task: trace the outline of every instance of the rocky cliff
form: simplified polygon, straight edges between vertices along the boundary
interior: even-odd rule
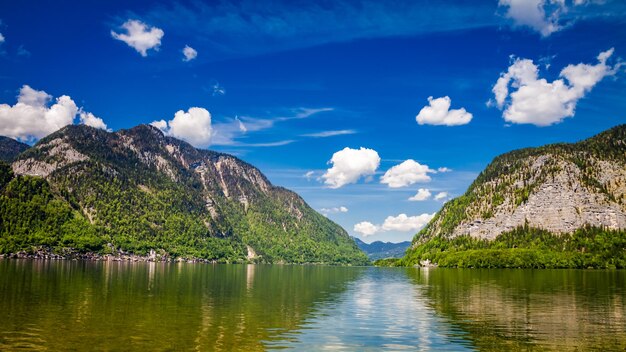
[[[366,257],[342,228],[313,210],[297,194],[271,184],[258,169],[230,155],[195,148],[184,142],[167,136],[152,126],[142,125],[131,129],[112,133],[84,126],[68,126],[39,141],[34,147],[21,154],[11,165],[18,178],[43,178],[55,201],[62,201],[75,213],[71,219],[82,218],[97,234],[90,241],[100,243],[103,251],[123,251],[137,253],[154,253],[158,256],[181,256],[243,261],[345,263],[361,264],[367,262]],[[64,241],[55,241],[53,246],[62,247]],[[18,187],[8,184],[5,190]],[[32,236],[26,229],[25,236]]]
[[[522,226],[544,229],[554,233],[570,233],[586,225],[614,229],[626,229],[626,125],[621,125],[586,140],[572,144],[556,144],[513,151],[495,158],[471,185],[465,194],[448,202],[426,227],[416,237],[416,245],[438,234],[450,238],[466,235],[476,238],[493,239],[501,234]]]

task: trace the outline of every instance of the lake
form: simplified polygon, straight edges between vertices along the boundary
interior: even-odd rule
[[[0,350],[155,350],[159,351],[318,350],[376,351],[381,350],[494,350],[626,350],[626,272],[590,270],[485,270],[259,265],[227,265],[21,260],[0,260]]]

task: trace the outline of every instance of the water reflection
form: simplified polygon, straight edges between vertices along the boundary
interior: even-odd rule
[[[0,260],[0,350],[74,350],[251,351],[280,349],[305,350],[494,350],[626,350],[626,271],[445,270],[319,267],[315,266],[213,265],[142,263]]]
[[[332,268],[289,266],[202,265],[183,264],[94,262],[0,260],[0,350],[23,348],[34,350],[102,349],[111,350],[265,350],[264,341],[270,341],[284,332],[298,329],[315,308],[338,297],[350,283],[358,278],[362,270],[351,268]]]
[[[349,286],[339,299],[325,302],[305,321],[302,329],[282,334],[283,341],[267,342],[268,348],[272,349],[287,348],[295,350],[345,350],[349,351],[408,350],[436,350],[459,351],[472,349],[471,342],[465,339],[465,333],[460,329],[456,328],[437,316],[433,309],[429,307],[421,293],[410,281],[405,271],[400,269],[369,268],[360,278]]]
[[[621,271],[549,270],[479,270],[443,269],[427,270],[412,269],[407,271],[413,281],[428,300],[427,304],[453,324],[468,332],[475,346],[481,350],[501,351],[506,350],[610,350],[621,351],[626,350],[626,273]]]

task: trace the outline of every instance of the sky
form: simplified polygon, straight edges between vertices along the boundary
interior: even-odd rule
[[[0,1],[0,134],[31,143],[68,124],[84,124],[113,131],[151,123],[169,135],[182,139],[197,147],[230,153],[258,167],[273,183],[296,191],[313,207],[365,242],[410,240],[448,200],[463,194],[476,176],[497,155],[515,149],[559,142],[576,142],[626,121],[626,2],[609,0],[389,1],[156,1],[22,1]]]

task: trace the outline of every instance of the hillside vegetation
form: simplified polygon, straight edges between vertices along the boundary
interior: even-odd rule
[[[626,125],[621,125],[581,142],[570,144],[556,144],[513,151],[497,157],[480,174],[463,195],[446,203],[429,224],[415,236],[411,248],[401,261],[391,261],[380,264],[399,265],[415,265],[427,260],[440,266],[467,267],[611,267],[624,268],[626,251],[626,150]]]
[[[368,260],[342,228],[310,208],[298,195],[283,188],[274,186],[254,167],[230,155],[196,149],[184,142],[165,136],[155,127],[143,125],[132,129],[111,133],[85,126],[68,126],[39,141],[34,147],[22,153],[9,169],[4,165],[4,182],[0,191],[1,212],[0,237],[0,253],[14,253],[18,251],[35,251],[43,247],[56,253],[93,251],[101,254],[126,252],[144,255],[152,252],[161,258],[197,258],[227,262],[259,262],[365,264]]]

